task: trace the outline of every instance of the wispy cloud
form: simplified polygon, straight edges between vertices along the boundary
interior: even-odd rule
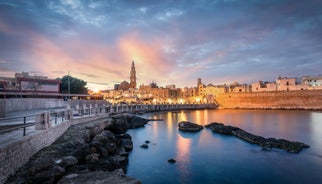
[[[322,33],[322,19],[321,15],[322,1],[318,0],[306,1],[294,1],[290,0],[270,1],[229,0],[201,1],[177,1],[167,0],[158,2],[146,1],[83,1],[79,0],[43,1],[8,1],[0,1],[0,67],[2,75],[12,75],[16,72],[27,71],[38,71],[53,78],[61,77],[69,72],[73,76],[81,78],[92,83],[113,84],[113,81],[129,80],[130,64],[133,59],[137,67],[138,83],[150,83],[153,79],[162,85],[173,83],[179,86],[195,86],[196,78],[200,77],[207,83],[225,83],[234,81],[245,82],[257,80],[270,80],[279,75],[285,76],[290,75],[295,76],[320,74],[319,68],[322,64]]]

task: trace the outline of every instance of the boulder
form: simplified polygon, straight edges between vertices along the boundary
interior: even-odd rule
[[[76,165],[78,163],[78,159],[76,157],[72,156],[65,156],[61,158],[61,162],[62,163],[58,164],[64,167]]]
[[[8,183],[57,183],[59,179],[66,175],[70,177],[74,177],[78,174],[90,171],[113,171],[120,168],[125,171],[127,167],[129,153],[133,148],[133,144],[130,135],[125,133],[129,128],[134,128],[145,125],[146,120],[142,118],[133,118],[133,115],[123,114],[125,115],[115,115],[115,117],[109,117],[102,121],[97,121],[79,124],[71,126],[68,130],[51,145],[43,149],[34,155],[22,168],[18,170],[14,176],[8,178]],[[87,178],[90,183],[96,182],[95,178]],[[114,183],[107,180],[107,183]],[[111,177],[111,181],[115,181]]]
[[[109,183],[110,184],[121,184],[119,183],[126,184],[140,184],[142,183],[138,180],[131,177],[125,176],[121,174],[120,174],[119,170],[114,171],[116,172],[110,172],[100,171],[90,172],[79,174],[70,174],[65,176],[60,180],[59,180],[58,184],[71,184],[75,183],[80,184],[86,184],[90,183],[101,184]]]
[[[240,129],[239,128],[231,126],[225,126],[225,125],[221,123],[214,122],[212,123],[211,123],[205,126],[205,127],[210,129],[214,132],[220,133],[223,134],[232,135],[232,131],[236,131]]]
[[[146,149],[148,148],[148,145],[146,144],[144,144],[139,147]]]
[[[131,140],[127,139],[123,139],[121,145],[126,151],[131,151],[133,148],[133,142]]]
[[[180,131],[195,132],[199,131],[203,129],[203,127],[204,126],[193,123],[185,121],[180,121],[182,122],[179,122],[178,126]]]
[[[100,160],[99,159],[100,155],[95,153],[93,153],[91,154],[86,156],[86,159],[87,163],[91,164],[96,163]]]

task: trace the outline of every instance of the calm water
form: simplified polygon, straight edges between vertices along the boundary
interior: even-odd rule
[[[272,111],[250,110],[198,110],[194,111],[187,111],[152,113],[143,116],[147,118],[162,118],[166,121],[155,122],[151,122],[143,128],[128,131],[133,138],[134,148],[130,155],[127,175],[140,179],[144,183],[258,183],[322,183],[322,112],[300,111]],[[233,136],[227,136],[214,133],[211,130],[205,129],[197,133],[186,133],[178,132],[177,122],[186,120],[204,125],[214,121],[239,127],[249,132],[266,137],[284,138],[290,140],[303,142],[312,146],[298,154],[294,154],[279,150],[263,151],[260,147],[241,140]],[[150,140],[151,142],[148,149],[139,148],[146,140]],[[173,157],[177,162],[173,165],[166,161]]]

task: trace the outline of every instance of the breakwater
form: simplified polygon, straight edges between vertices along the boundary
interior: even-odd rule
[[[237,108],[246,109],[299,109],[318,110],[322,110],[322,90],[302,90],[298,91],[284,91],[266,92],[230,93],[225,93],[216,95],[216,100],[220,108],[226,108],[239,109]]]

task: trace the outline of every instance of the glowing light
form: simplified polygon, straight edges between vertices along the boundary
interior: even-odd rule
[[[196,98],[195,101],[198,103],[200,103],[201,99],[200,98]]]
[[[95,93],[99,93],[100,91],[100,90],[96,88],[91,90]]]

